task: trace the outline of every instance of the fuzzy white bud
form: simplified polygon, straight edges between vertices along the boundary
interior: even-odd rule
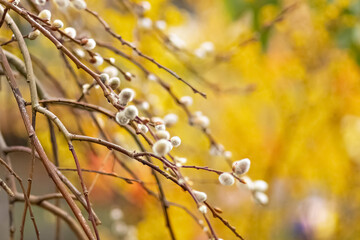
[[[250,160],[247,158],[240,160],[233,163],[232,168],[233,172],[238,175],[246,174],[249,170],[250,166]]]
[[[265,193],[261,192],[255,192],[254,195],[255,200],[260,204],[262,205],[266,205],[268,202],[269,201],[268,197]]]
[[[93,57],[94,61],[93,65],[95,66],[99,66],[103,64],[104,60],[103,57],[100,56],[100,55],[96,55]]]
[[[118,76],[119,71],[118,70],[116,67],[112,66],[109,66],[107,67],[102,71],[107,74],[111,77],[115,77]]]
[[[137,110],[136,106],[132,105],[130,106],[129,106],[124,109],[125,115],[125,116],[131,120],[134,120],[138,115],[138,108]]]
[[[172,113],[168,114],[163,118],[163,119],[165,123],[166,126],[171,126],[177,123],[178,119],[178,116],[176,114]]]
[[[253,181],[247,176],[242,177],[242,180],[245,181],[246,184],[245,184],[247,188],[251,191],[253,190],[254,186]],[[241,185],[243,185],[242,183]]]
[[[161,128],[157,129],[156,128],[156,125],[155,128],[156,130],[161,130],[165,130],[165,128],[164,121],[159,117],[153,117],[152,116],[151,121],[157,125],[164,125],[164,128],[162,129],[163,128],[159,129]]]
[[[177,147],[180,146],[181,142],[181,141],[180,137],[176,136],[175,136],[171,138],[170,141],[173,147]]]
[[[144,11],[149,11],[151,8],[151,4],[147,1],[142,1],[140,4]]]
[[[46,4],[46,0],[36,0],[35,3],[36,4],[40,6],[44,6]]]
[[[112,89],[115,89],[119,87],[120,85],[120,79],[117,77],[113,77],[109,79],[108,84]]]
[[[111,219],[115,221],[122,219],[123,215],[123,213],[121,209],[117,208],[113,208],[112,210],[111,208],[110,215]]]
[[[68,7],[70,2],[68,1],[70,0],[55,0],[56,5],[60,8],[64,8]]]
[[[126,88],[122,90],[119,95],[119,103],[124,106],[129,102],[132,101],[135,95],[135,94],[134,90],[133,90],[129,88]]]
[[[233,185],[235,182],[235,180],[233,176],[229,173],[226,173],[226,172],[219,175],[219,181],[222,185],[229,186]]]
[[[82,85],[82,90],[83,94],[87,94],[88,91],[90,87],[90,84],[86,84],[88,83]]]
[[[124,111],[120,112],[117,113],[115,118],[117,122],[121,125],[125,125],[129,123],[129,120],[125,115]]]
[[[170,34],[169,37],[170,42],[176,47],[180,49],[181,49],[186,47],[186,43],[181,38],[175,34]]]
[[[184,96],[180,98],[180,103],[188,107],[192,105],[193,101],[193,98],[190,96]]]
[[[201,59],[204,59],[206,57],[206,53],[204,49],[200,48],[198,48],[194,50],[194,52],[195,56]]]
[[[152,27],[152,20],[149,18],[145,18],[147,17],[139,19],[138,24],[140,28],[146,30],[150,30]]]
[[[225,151],[224,153],[224,157],[228,159],[230,159],[232,156],[232,152],[228,151]]]
[[[86,42],[83,46],[83,48],[87,50],[91,50],[95,48],[96,47],[96,43],[95,40],[90,38],[89,40],[88,38]]]
[[[111,58],[113,57],[109,58],[109,60],[111,64],[115,64],[115,58]]]
[[[64,24],[61,20],[57,19],[55,21],[54,19],[53,26],[56,28],[61,28],[65,25]]]
[[[41,33],[37,28],[36,30],[29,33],[28,35],[28,39],[33,40],[35,40]]]
[[[68,35],[69,37],[74,38],[75,38],[77,33],[75,29],[71,27],[68,27],[64,29],[64,33]],[[67,38],[66,40],[68,40]]]
[[[203,42],[200,46],[200,48],[204,50],[207,54],[208,52],[208,54],[213,52],[215,48],[213,43],[209,41],[205,41],[207,42]]]
[[[45,9],[46,10],[42,10],[38,15],[38,17],[44,20],[45,20],[49,21],[51,18],[51,13],[50,11]]]
[[[268,186],[267,182],[266,182],[262,180],[257,180],[253,182],[253,190],[256,191],[264,192],[267,191],[268,187]]]
[[[139,108],[142,110],[148,110],[150,107],[149,103],[146,101],[145,101],[143,102],[139,105]]]
[[[130,72],[126,72],[125,75],[125,76],[129,81],[133,76]]]
[[[199,202],[203,202],[207,200],[207,195],[206,193],[194,190],[193,189],[193,193],[195,197]]]
[[[157,77],[153,74],[148,74],[147,79],[148,77],[148,80],[152,81],[156,81],[157,79]]]
[[[85,53],[82,49],[79,48],[75,48],[77,49],[74,49],[75,54],[79,57],[82,58],[84,58],[86,54]]]
[[[193,123],[197,126],[202,127],[200,128],[205,128],[209,126],[210,122],[209,118],[205,116],[201,115],[203,116],[197,116],[193,119]]]
[[[109,75],[106,73],[101,73],[99,77],[100,77],[100,80],[104,83],[108,83],[110,79]]]
[[[154,143],[154,144],[152,148],[154,153],[159,156],[164,156],[170,152],[172,148],[171,144],[168,140],[162,139],[161,139]]]
[[[87,5],[85,1],[83,0],[72,0],[72,2],[71,2],[73,7],[78,10],[81,10],[86,9]]]
[[[159,124],[155,126],[155,129],[158,131],[162,130],[166,130],[166,128],[164,124]]]
[[[166,30],[167,25],[165,21],[161,20],[159,20],[155,22],[155,24],[156,28],[162,31]]]
[[[176,157],[174,158],[175,162],[180,162],[178,163],[185,164],[187,161],[187,159],[182,157]]]
[[[138,128],[142,133],[146,134],[148,131],[148,127],[146,125],[142,124],[138,124]]]
[[[202,214],[206,214],[207,213],[207,209],[206,205],[201,205],[198,209]]]
[[[164,139],[169,140],[170,136],[169,132],[165,130],[159,130],[161,131],[157,131],[156,134],[157,138],[162,139]]]

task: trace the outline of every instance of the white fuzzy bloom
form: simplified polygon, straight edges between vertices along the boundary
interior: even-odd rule
[[[187,159],[182,157],[176,157],[174,158],[175,162],[180,162],[178,163],[185,164],[187,161]]]
[[[154,153],[159,156],[164,156],[170,152],[172,148],[171,144],[168,140],[162,139],[161,139],[156,142],[155,143],[152,148]]]
[[[71,2],[73,7],[78,10],[81,10],[86,9],[87,5],[85,1],[83,0],[72,0]]]
[[[36,0],[35,3],[36,4],[40,6],[42,6],[46,4],[46,0]]]
[[[36,30],[29,33],[28,35],[28,39],[33,40],[35,40],[41,33],[37,28]]]
[[[212,144],[209,151],[210,155],[214,156],[218,156],[222,155],[224,149],[223,145],[219,144]]]
[[[255,200],[262,205],[266,205],[267,204],[269,200],[267,195],[265,193],[261,192],[255,192],[254,195]]]
[[[102,71],[107,74],[111,77],[115,77],[118,76],[119,71],[118,70],[116,67],[112,66],[109,66],[107,67]]]
[[[95,66],[99,66],[103,64],[104,60],[103,57],[100,56],[100,55],[96,55],[93,57],[94,61],[93,65]]]
[[[101,73],[99,77],[100,77],[100,80],[104,83],[108,83],[110,79],[109,75],[106,73]]]
[[[125,115],[124,111],[120,112],[118,112],[115,117],[116,121],[121,125],[125,125],[129,123],[129,120]]]
[[[151,8],[151,4],[147,1],[144,1],[140,2],[140,4],[144,11],[149,11]]]
[[[162,130],[166,130],[166,128],[164,124],[159,124],[155,126],[155,129],[158,131]]]
[[[224,157],[228,159],[230,159],[232,156],[232,152],[228,151],[225,151],[224,153]]]
[[[188,107],[192,105],[193,103],[193,98],[190,96],[185,96],[181,97],[179,101],[180,101],[180,103]]]
[[[206,214],[207,213],[207,209],[206,205],[204,205],[202,204],[198,209],[202,214]]]
[[[20,2],[20,0],[15,0],[11,3],[14,5],[18,5]]]
[[[82,90],[83,94],[86,94],[88,91],[90,87],[90,84],[86,84],[88,83],[82,85]]]
[[[130,79],[134,76],[129,72],[126,72],[125,75],[128,79]]]
[[[207,53],[211,53],[213,52],[215,48],[213,43],[209,41],[205,41],[207,42],[203,42],[200,46],[200,48],[204,50]]]
[[[151,120],[152,122],[158,125],[162,125],[161,124],[165,126],[164,123],[164,121],[159,117],[152,117]],[[156,127],[155,125],[155,129],[158,130],[165,130],[165,128],[162,129],[156,129]]]
[[[155,24],[156,28],[162,31],[163,31],[165,30],[167,26],[166,22],[162,20],[159,20],[155,22]]]
[[[182,178],[180,178],[178,181],[179,185],[183,185],[187,182]]]
[[[109,60],[111,64],[115,64],[115,58],[111,58],[113,57],[109,58]]]
[[[65,35],[66,33],[69,37],[74,38],[75,38],[77,33],[75,29],[71,27],[68,27],[64,29]]]
[[[68,1],[70,0],[55,0],[56,5],[60,8],[64,8],[68,7],[70,2]]]
[[[116,221],[112,224],[111,228],[113,233],[114,232],[116,235],[121,236],[126,236],[130,229],[128,225],[122,221]]]
[[[112,210],[111,208],[110,215],[111,219],[115,221],[122,219],[123,215],[123,213],[121,209],[117,208],[113,208]]]
[[[51,18],[51,12],[49,10],[45,9],[46,10],[42,10],[38,15],[38,17],[44,20],[45,20],[49,21]]]
[[[193,114],[194,118],[195,117],[203,116],[203,113],[200,111],[195,111]]]
[[[171,138],[170,141],[173,147],[177,147],[180,146],[181,142],[181,141],[180,137],[176,136],[175,136]]]
[[[207,195],[206,193],[194,190],[193,189],[193,193],[195,197],[199,202],[203,202],[207,200]]]
[[[253,190],[256,191],[264,192],[267,191],[268,187],[268,186],[267,182],[266,182],[262,180],[257,180],[253,182]]]
[[[153,74],[148,74],[147,79],[148,77],[148,80],[152,81],[156,81],[157,79],[157,77]]]
[[[156,131],[156,136],[160,139],[164,139],[169,140],[170,136],[169,132],[165,130],[158,130],[160,131]]]
[[[152,20],[149,18],[144,17],[146,18],[142,18],[138,20],[138,24],[140,28],[146,30],[150,30],[152,27]]]
[[[238,175],[246,174],[249,170],[250,166],[250,160],[247,158],[240,160],[233,163],[232,168],[233,172]]]
[[[242,180],[245,181],[246,184],[245,184],[247,188],[251,191],[253,190],[254,186],[253,181],[247,176],[242,177]],[[242,183],[241,185],[243,185]]]
[[[219,181],[222,185],[229,186],[233,185],[235,182],[235,180],[233,176],[229,173],[226,173],[226,172],[219,175]]]
[[[135,94],[134,90],[133,90],[129,88],[126,88],[122,90],[119,95],[119,103],[124,106],[129,102],[132,101],[135,95]]]
[[[150,106],[148,102],[146,101],[142,102],[141,103],[139,106],[140,109],[143,110],[148,110]]]
[[[129,106],[124,109],[125,115],[125,116],[131,120],[134,120],[138,115],[138,108],[137,110],[136,106],[132,105],[130,106]]]
[[[170,42],[176,47],[180,49],[181,49],[186,47],[186,43],[181,38],[175,34],[170,34],[169,37]]]
[[[163,119],[165,123],[165,125],[168,126],[166,127],[171,126],[177,123],[178,120],[178,116],[176,114],[172,113],[168,114],[163,118]]]
[[[201,59],[204,59],[206,56],[206,52],[205,50],[201,48],[198,48],[194,50],[194,52],[195,56]]]
[[[86,54],[85,53],[82,49],[79,48],[75,48],[77,49],[74,49],[75,54],[79,57],[82,58],[84,58]]]
[[[197,116],[193,119],[193,123],[197,126],[202,127],[200,128],[205,128],[209,126],[210,122],[209,118],[203,115],[201,116]]]
[[[148,127],[146,125],[142,124],[138,124],[138,128],[142,133],[146,134],[148,131]]]
[[[95,40],[90,38],[89,40],[88,38],[86,42],[83,46],[83,48],[87,50],[91,50],[95,48],[96,47],[96,43]]]
[[[120,79],[117,77],[113,77],[109,79],[108,84],[112,89],[117,89],[120,85]]]
[[[53,26],[56,28],[61,28],[65,25],[64,24],[61,20],[57,19],[55,21],[54,19]]]

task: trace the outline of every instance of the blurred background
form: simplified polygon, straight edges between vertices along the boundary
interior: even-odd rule
[[[223,210],[222,216],[232,224],[245,239],[358,239],[360,235],[360,180],[358,176],[360,157],[360,0],[196,0],[151,0],[147,2],[114,0],[103,1],[87,0],[88,8],[97,11],[110,25],[112,29],[137,46],[140,50],[176,72],[198,89],[207,93],[207,100],[193,93],[188,87],[151,63],[140,58],[109,36],[91,15],[75,10],[60,11],[51,0],[43,8],[52,9],[53,16],[76,28],[79,35],[93,37],[97,40],[109,43],[128,53],[169,84],[177,96],[193,96],[194,104],[189,108],[193,112],[200,111],[209,118],[211,133],[219,144],[232,153],[231,161],[246,158],[251,159],[251,168],[247,176],[254,180],[261,179],[267,181],[269,202],[264,206],[257,203],[248,189],[240,184],[228,187],[219,184],[215,174],[188,169],[182,171],[193,183],[194,188],[207,193],[209,202]],[[160,204],[151,197],[137,184],[130,185],[111,177],[100,176],[90,196],[94,208],[103,222],[99,229],[104,239],[145,240],[169,238]],[[162,118],[171,112],[179,115],[179,121],[169,129],[170,133],[181,137],[183,145],[173,151],[175,156],[186,157],[189,165],[198,165],[231,171],[224,156],[219,156],[200,129],[190,126],[186,115],[163,88],[149,79],[131,63],[103,48],[95,48],[102,56],[115,58],[118,65],[135,76],[131,82],[122,80],[121,86],[134,88],[139,99],[149,101],[151,113]],[[68,98],[75,99],[81,94],[55,47],[41,35],[36,41],[27,41],[31,53],[43,62],[65,90]],[[5,78],[1,78],[0,105],[0,126],[8,145],[28,145],[22,121]],[[85,111],[77,110],[75,115],[65,106],[55,106],[50,109],[60,117],[71,132],[79,133],[79,125],[89,136],[101,136]],[[200,227],[181,209],[170,207],[170,215],[178,239],[208,239]],[[84,168],[99,169],[108,153],[106,148],[94,146],[98,155],[93,154],[85,143],[75,143],[76,148]],[[136,149],[136,145],[123,130],[100,114],[96,116],[116,142],[129,149]],[[162,179],[168,200],[183,204],[198,215],[196,207],[189,197],[173,184]],[[55,218],[44,210],[34,207],[35,216],[39,222],[41,233],[47,239],[53,238]],[[40,163],[37,163],[33,194],[53,192],[54,188]],[[7,195],[0,191],[1,239],[7,239],[8,219]],[[119,155],[155,191],[156,186],[148,168]],[[14,169],[26,180],[31,157],[27,155],[13,154]],[[45,117],[38,116],[37,134],[51,157],[51,147]],[[60,166],[74,168],[74,163],[61,134],[56,132],[60,148]],[[64,97],[58,87],[35,65],[36,74],[53,97]],[[216,219],[211,219],[219,236],[225,240],[235,239],[234,235]],[[93,89],[87,98],[89,102],[113,109],[106,103],[100,90]],[[147,9],[141,17],[129,8],[128,2],[137,3]],[[11,38],[11,32],[3,26],[0,30],[1,43]],[[19,228],[23,207],[23,203],[16,203],[16,223]],[[31,31],[29,25],[11,13],[24,33]],[[81,83],[92,83],[92,78],[77,70]],[[74,236],[63,223],[62,239],[70,239]],[[27,239],[34,239],[31,221],[26,224]],[[24,81],[18,80],[25,97],[29,101],[29,95]],[[63,172],[78,186],[77,173]],[[95,174],[84,172],[88,186],[93,181]],[[4,48],[19,55],[15,42]],[[122,176],[129,176],[116,164],[113,171]],[[145,18],[151,19],[155,28],[147,28]],[[105,170],[112,171],[112,158],[105,165]],[[5,175],[2,168],[0,177]]]

